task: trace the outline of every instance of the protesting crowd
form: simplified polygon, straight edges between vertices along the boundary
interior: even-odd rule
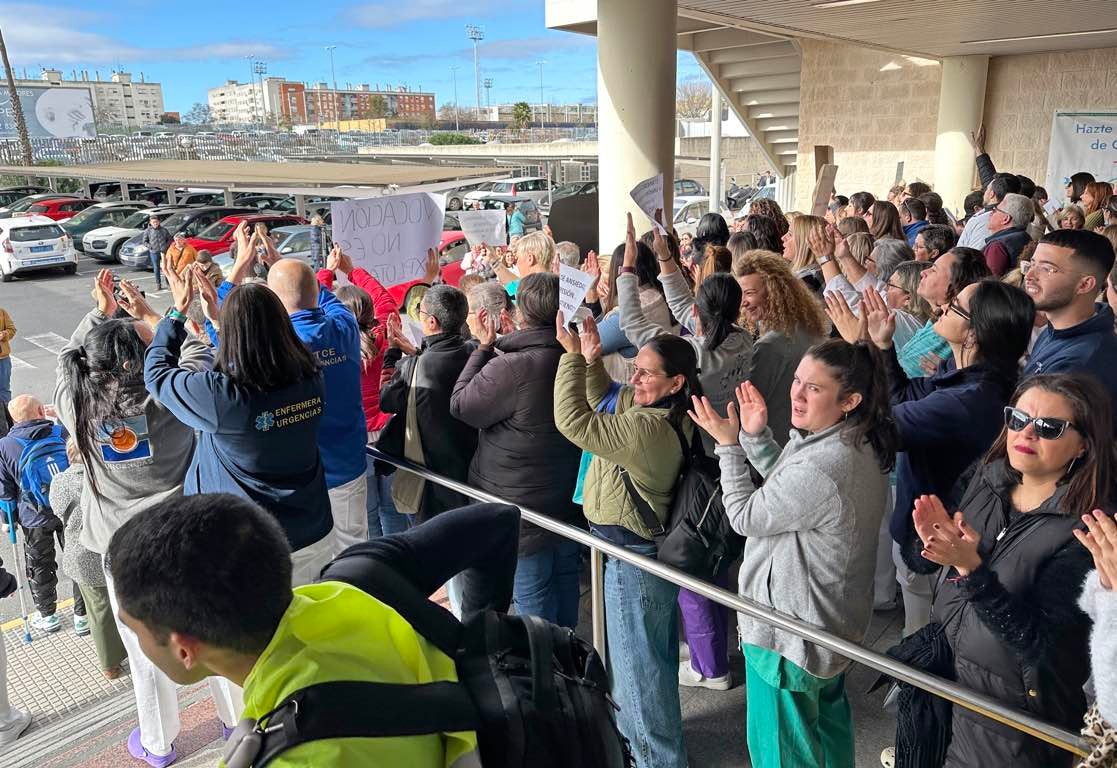
[[[519,615],[528,629],[556,625],[555,643],[577,630],[587,552],[579,543],[522,520],[513,506],[474,503],[466,494],[368,457],[366,445],[709,581],[843,639],[862,644],[874,611],[903,609],[903,637],[890,656],[1086,737],[1093,751],[1084,766],[1117,765],[1117,561],[1115,411],[1117,392],[1117,199],[1110,184],[1076,173],[1056,214],[1032,179],[997,169],[975,135],[980,183],[957,220],[927,183],[832,197],[824,216],[785,212],[763,199],[732,221],[708,213],[692,237],[627,221],[627,237],[606,257],[515,225],[511,246],[476,245],[453,286],[431,251],[421,280],[386,287],[335,245],[319,268],[276,254],[238,226],[235,263],[219,282],[203,262],[163,264],[174,306],[160,315],[136,286],[102,271],[92,285],[93,305],[61,354],[52,405],[0,386],[11,429],[0,441],[0,503],[22,537],[37,629],[58,632],[57,568],[75,580],[74,631],[92,633],[105,677],[131,674],[139,723],[127,741],[131,756],[154,767],[174,764],[180,725],[177,686],[208,680],[227,741],[225,765],[357,765],[550,765],[537,755],[497,763],[491,732],[458,717],[427,727],[429,710],[408,689],[455,683],[471,673],[417,618],[427,607],[393,603],[400,590],[430,595],[444,585],[455,617]],[[606,667],[617,729],[639,768],[687,766],[679,688],[746,689],[747,750],[753,766],[854,766],[855,728],[845,686],[851,660],[751,616],[739,615],[734,635],[727,608],[610,556],[604,568]],[[906,766],[1071,766],[1075,758],[1037,738],[900,682],[893,685],[897,739],[881,762]],[[299,698],[310,718],[318,705],[343,724],[311,728],[276,753],[267,739],[300,691],[336,681],[390,684],[382,700]],[[586,273],[590,287],[574,319],[559,309],[562,268]],[[0,745],[15,741],[31,719],[7,703],[0,655]],[[348,577],[363,567],[402,586],[375,596]],[[381,731],[353,721],[364,710],[393,713]],[[0,363],[17,328],[0,309]],[[746,679],[731,676],[729,642],[740,642]],[[0,569],[0,598],[16,590],[16,576]],[[533,744],[530,728],[506,743]],[[603,759],[566,765],[625,765]]]

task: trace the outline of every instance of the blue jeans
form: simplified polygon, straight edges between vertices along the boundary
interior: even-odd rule
[[[0,403],[6,404],[12,400],[11,385],[12,364],[10,356],[8,357],[0,358]],[[0,418],[4,418],[1,413]]]
[[[156,249],[149,249],[150,260],[152,265],[157,289],[162,291],[163,285],[163,275],[161,271],[161,262],[162,254]]]
[[[577,625],[580,595],[581,547],[577,542],[562,540],[531,555],[519,556],[514,579],[513,606],[516,614],[538,616],[550,622],[574,630]]]
[[[638,768],[686,768],[687,760],[682,727],[678,680],[678,640],[677,601],[679,588],[626,563],[606,558],[604,580],[608,661],[613,697],[620,709],[617,716],[619,729],[631,744]],[[633,553],[653,557],[657,553],[655,544],[625,546]]]
[[[366,473],[367,491],[367,506],[369,538],[406,531],[411,525],[411,516],[397,512],[392,499],[392,476],[377,476],[374,471],[372,458],[368,456],[368,468]]]

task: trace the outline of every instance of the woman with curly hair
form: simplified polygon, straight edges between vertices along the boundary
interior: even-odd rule
[[[742,289],[740,324],[755,336],[751,381],[764,396],[769,405],[769,420],[775,440],[782,446],[787,442],[791,425],[791,404],[786,395],[790,390],[796,368],[807,349],[825,339],[828,333],[828,324],[818,302],[803,282],[797,278],[784,258],[772,251],[752,250],[733,260],[733,274]]]
[[[775,200],[769,199],[760,199],[750,203],[749,214],[750,218],[757,216],[766,217],[775,221],[779,230],[780,237],[787,233],[788,223],[787,217],[781,207]]]
[[[749,215],[747,225],[748,232],[752,234],[756,241],[756,248],[782,254],[783,250],[782,237],[787,232],[788,226],[786,219],[781,216],[778,220],[764,215]]]

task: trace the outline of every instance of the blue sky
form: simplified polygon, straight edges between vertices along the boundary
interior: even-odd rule
[[[98,71],[107,80],[112,69],[121,68],[163,84],[166,110],[186,112],[194,103],[206,101],[206,90],[232,78],[245,81],[250,73],[246,56],[256,56],[268,63],[268,74],[311,82],[330,81],[330,58],[324,47],[333,44],[337,83],[403,84],[436,92],[438,105],[453,101],[451,66],[457,65],[458,100],[464,107],[475,104],[473,53],[464,25],[483,26],[486,39],[480,44],[481,76],[493,78],[492,103],[539,99],[539,69],[535,63],[543,59],[545,99],[553,103],[593,103],[596,99],[595,38],[545,29],[543,0],[376,0],[372,2],[296,2],[281,0],[242,3],[193,0],[189,3],[142,0],[88,0],[79,4],[64,0],[48,3],[0,3],[0,21],[14,69],[36,78],[41,66],[61,68],[68,78],[72,69]],[[679,55],[679,78],[701,74],[690,54]]]

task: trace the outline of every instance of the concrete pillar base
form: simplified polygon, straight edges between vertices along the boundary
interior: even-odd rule
[[[984,55],[967,56],[947,57],[942,60],[942,74],[934,162],[934,189],[942,196],[944,205],[960,218],[965,215],[962,206],[964,198],[975,186],[975,167],[973,151],[968,135],[982,124],[989,57]]]

